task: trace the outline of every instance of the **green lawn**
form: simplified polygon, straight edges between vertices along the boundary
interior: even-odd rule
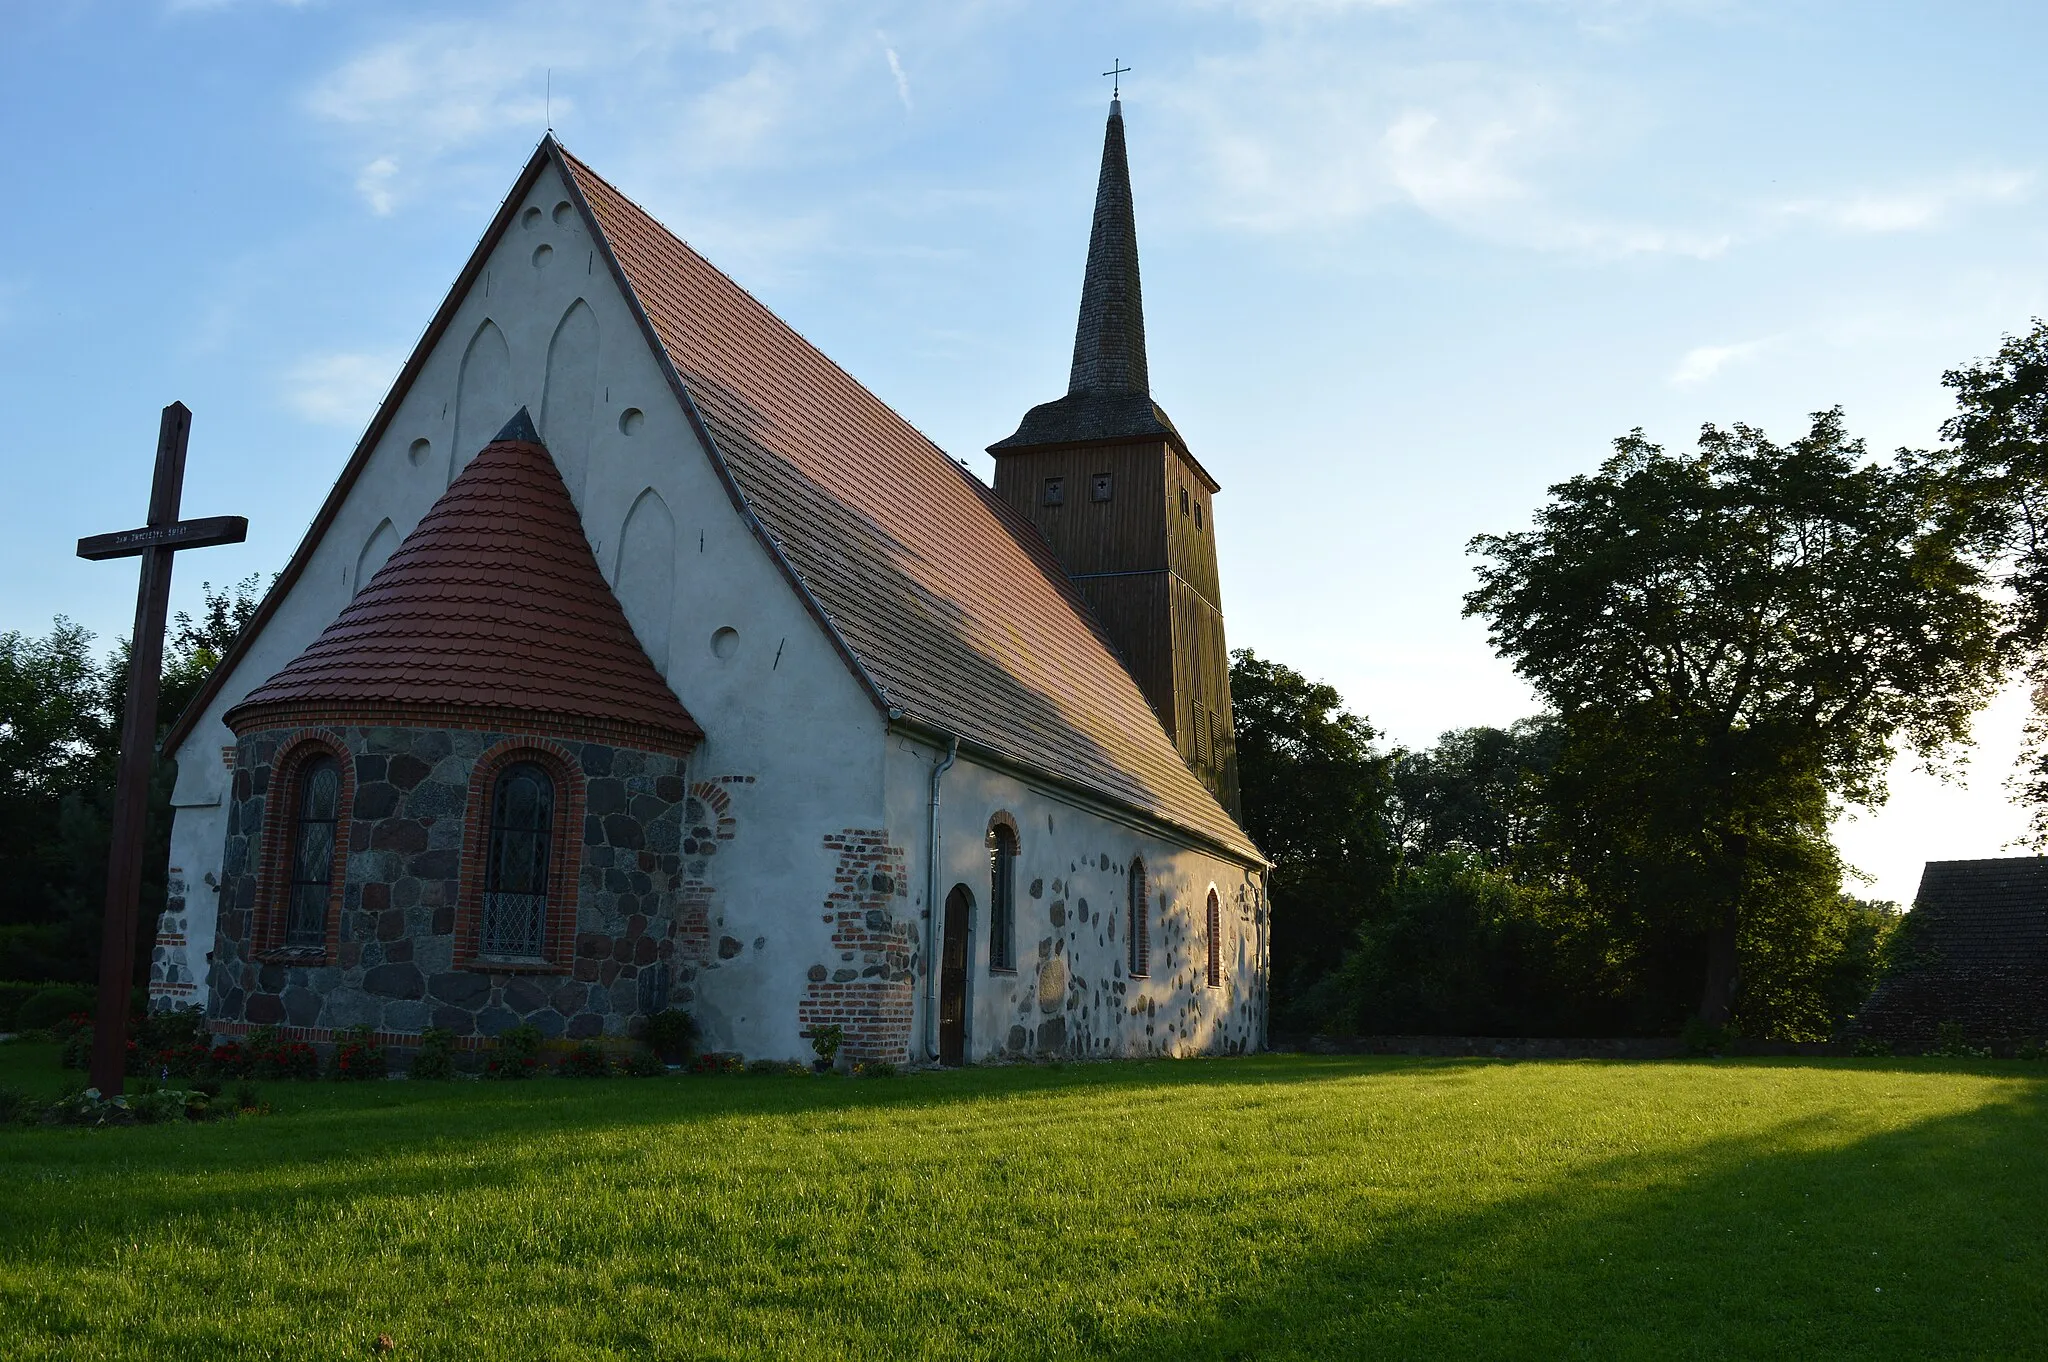
[[[1280,1057],[966,1072],[871,1081],[726,1078],[512,1084],[269,1085],[275,1114],[226,1125],[0,1133],[0,1357],[365,1358],[380,1332],[396,1339],[399,1358],[921,1357],[2039,1357],[2048,1351],[2048,1075],[2035,1065],[1918,1061],[1488,1062]],[[50,1047],[0,1046],[0,1082],[55,1084]]]

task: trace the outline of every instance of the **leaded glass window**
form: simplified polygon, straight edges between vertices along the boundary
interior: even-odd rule
[[[322,754],[301,765],[296,783],[284,945],[289,949],[323,949],[326,944],[340,798],[340,770],[335,758]]]
[[[482,910],[480,954],[491,957],[543,959],[555,801],[554,782],[544,768],[528,761],[508,766],[496,779],[492,797],[490,832]]]

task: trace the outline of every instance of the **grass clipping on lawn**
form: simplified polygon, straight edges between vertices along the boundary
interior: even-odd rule
[[[1892,1357],[2038,1355],[2048,1336],[2048,1088],[2033,1065],[1908,1061],[1533,1062],[1266,1057],[1241,1060],[979,1070],[870,1083],[788,1078],[463,1084],[267,1085],[276,1114],[221,1126],[0,1132],[0,1357],[219,1358],[367,1356],[387,1334],[397,1357],[1315,1358],[1386,1356]],[[34,1057],[43,1046],[0,1049],[0,1082]]]

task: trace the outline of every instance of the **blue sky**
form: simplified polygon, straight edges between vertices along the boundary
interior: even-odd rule
[[[1221,483],[1218,520],[1230,638],[1330,681],[1393,740],[1416,744],[1453,725],[1513,720],[1533,705],[1460,608],[1472,533],[1521,526],[1549,483],[1594,465],[1629,427],[1682,448],[1703,421],[1746,420],[1789,438],[1811,410],[1839,403],[1874,450],[1931,443],[1947,406],[1938,376],[2048,309],[2042,9],[2028,4],[1663,0],[1216,0],[1212,3],[404,3],[61,0],[9,6],[0,77],[15,189],[0,235],[0,391],[13,418],[0,520],[0,627],[39,631],[61,612],[112,638],[132,612],[132,571],[73,559],[73,539],[141,521],[158,407],[177,397],[195,409],[187,514],[246,513],[249,544],[183,558],[177,593],[282,565],[411,345],[544,127],[548,101],[564,142],[710,256],[944,446],[977,467],[1027,406],[1063,392],[1112,56],[1122,58],[1156,395]],[[1922,859],[1999,853],[2024,823],[2000,789],[2026,706],[2010,695],[1986,715],[1967,788],[1900,769],[1886,810],[1841,826],[1842,845],[1885,897],[1909,898]]]

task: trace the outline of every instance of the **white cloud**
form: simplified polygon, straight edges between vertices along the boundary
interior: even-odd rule
[[[1371,215],[1401,206],[1416,210],[1461,233],[1523,248],[1603,256],[1654,254],[1717,256],[1730,244],[1728,232],[1635,222],[1571,204],[1557,186],[1614,140],[1620,119],[1602,107],[1603,96],[1557,79],[1469,61],[1359,70],[1356,48],[1307,31],[1270,33],[1253,53],[1203,62],[1166,94],[1192,179],[1205,184],[1207,213],[1229,224],[1277,235],[1345,231]]]
[[[906,111],[911,111],[913,107],[909,83],[895,48],[885,46],[884,51],[888,67],[894,80],[898,97]]]
[[[1730,344],[1698,346],[1688,351],[1669,375],[1669,381],[1674,385],[1684,387],[1696,386],[1713,378],[1729,365],[1750,358],[1770,344],[1771,337]]]
[[[366,425],[397,374],[402,360],[383,353],[333,352],[305,357],[284,374],[284,404],[306,419],[315,423],[358,429]]]
[[[1963,173],[1923,185],[1887,191],[1867,191],[1836,197],[1817,197],[1789,201],[1776,206],[1776,214],[1789,219],[1814,221],[1839,230],[1854,233],[1886,233],[1919,231],[1941,226],[1961,211],[1974,207],[2012,202],[2023,198],[2032,187],[2034,176],[2028,172],[2001,170]]]

